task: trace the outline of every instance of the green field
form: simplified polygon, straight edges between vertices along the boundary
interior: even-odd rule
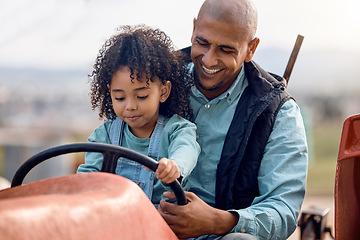
[[[309,144],[309,163],[307,187],[307,194],[326,194],[333,195],[334,191],[335,174],[336,170],[336,165],[340,141],[342,128],[342,122],[333,122],[329,123],[323,123],[313,126],[312,133],[309,137]]]

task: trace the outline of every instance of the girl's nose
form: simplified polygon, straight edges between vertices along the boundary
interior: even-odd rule
[[[127,102],[126,106],[126,110],[130,111],[135,110],[137,109],[137,105],[135,100],[133,100],[129,99]]]

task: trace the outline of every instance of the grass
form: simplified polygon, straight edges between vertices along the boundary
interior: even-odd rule
[[[335,176],[337,159],[341,135],[342,127],[342,122],[334,122],[324,123],[318,124],[313,126],[310,142],[309,149],[309,164],[307,184],[307,193],[310,194],[329,195],[333,195],[334,191]]]

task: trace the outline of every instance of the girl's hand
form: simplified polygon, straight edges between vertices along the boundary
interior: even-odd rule
[[[180,177],[180,171],[178,167],[173,160],[171,160],[167,158],[163,158],[159,160],[159,164],[157,169],[155,173],[156,173],[157,178],[161,181],[168,184],[174,181]]]

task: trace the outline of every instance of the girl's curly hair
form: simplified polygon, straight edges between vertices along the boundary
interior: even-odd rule
[[[92,73],[89,76],[91,84],[91,99],[92,109],[99,108],[99,115],[100,119],[115,119],[116,115],[114,111],[108,85],[110,85],[112,77],[121,67],[126,66],[130,69],[132,80],[136,79],[141,82],[141,76],[145,74],[147,81],[155,82],[155,77],[158,77],[163,85],[168,79],[172,85],[170,96],[164,103],[160,103],[159,113],[167,117],[177,114],[187,119],[192,120],[192,112],[189,105],[190,87],[194,84],[188,75],[188,71],[182,54],[178,51],[174,51],[174,47],[172,42],[168,36],[162,31],[158,29],[154,30],[144,25],[130,26],[126,25],[119,28],[119,33],[113,36],[105,42],[100,50],[95,62]]]

